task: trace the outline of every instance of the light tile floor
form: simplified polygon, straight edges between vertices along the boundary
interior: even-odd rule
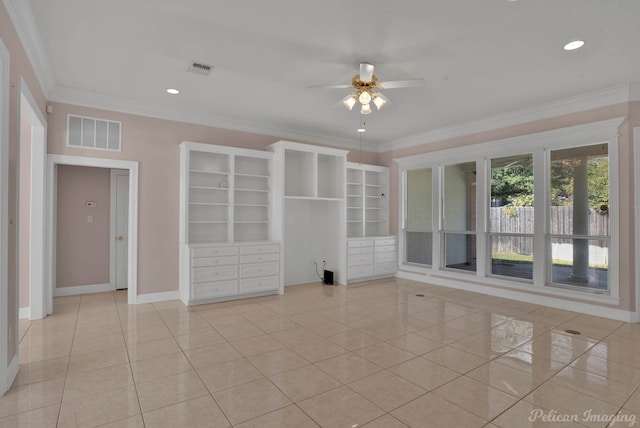
[[[640,422],[640,325],[397,279],[390,279],[345,287],[314,284],[287,287],[285,295],[189,307],[177,301],[131,306],[126,305],[126,291],[56,298],[53,315],[44,320],[20,323],[20,371],[11,390],[0,401],[0,427],[319,427],[529,427],[632,426]],[[576,330],[582,333],[574,336],[564,330]]]

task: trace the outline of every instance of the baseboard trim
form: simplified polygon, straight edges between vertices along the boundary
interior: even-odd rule
[[[479,293],[492,296],[504,298],[561,309],[607,318],[627,322],[638,322],[638,314],[635,312],[614,308],[548,296],[544,296],[537,294],[531,294],[517,291],[491,287],[475,283],[460,281],[453,279],[431,276],[427,276],[414,272],[398,271],[396,276],[400,278],[412,280],[424,283]]]
[[[135,304],[142,304],[159,302],[173,300],[180,300],[180,293],[177,289],[176,291],[165,292],[144,294],[136,296]]]
[[[22,307],[24,308],[19,308],[19,319],[30,319],[30,307]]]
[[[71,296],[69,295],[87,294],[104,292],[115,291],[108,282],[103,284],[96,284],[75,286],[63,287],[56,287],[54,290],[54,297]]]

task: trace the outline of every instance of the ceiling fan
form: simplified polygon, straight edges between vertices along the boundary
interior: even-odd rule
[[[379,90],[412,87],[420,86],[424,85],[424,78],[418,78],[414,79],[379,82],[374,72],[374,65],[363,61],[360,65],[359,74],[353,76],[351,84],[337,85],[312,85],[308,88],[326,88],[347,89],[349,88],[356,89],[341,101],[348,110],[352,110],[355,104],[359,101],[361,105],[361,114],[369,114],[372,112],[370,104],[372,101],[378,110],[382,109],[388,100]]]

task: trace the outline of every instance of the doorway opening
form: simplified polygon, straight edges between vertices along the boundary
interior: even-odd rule
[[[117,272],[120,272],[120,288],[126,285],[129,304],[135,304],[137,295],[137,232],[138,190],[138,162],[59,155],[48,155],[47,176],[48,182],[47,193],[46,226],[47,233],[45,237],[47,250],[46,265],[47,284],[51,294],[61,295],[59,290],[65,287],[54,287],[59,276],[57,258],[58,243],[66,239],[58,234],[64,231],[58,229],[58,216],[64,215],[66,207],[59,207],[66,202],[59,198],[59,172],[70,166],[96,168],[106,173],[108,183],[115,179],[120,191],[113,195],[109,189],[109,220],[101,232],[108,235],[109,244],[104,257],[108,257],[110,261],[108,265],[108,280],[101,285],[105,290],[92,289],[88,291],[103,291],[114,290],[118,287],[116,279]],[[81,206],[80,218],[82,225],[92,225],[98,218],[99,205],[98,201],[86,196],[80,200]],[[118,225],[112,223],[118,216],[118,204],[120,208],[120,235],[115,235]],[[119,267],[115,261],[119,253]],[[52,297],[48,303],[52,304]]]

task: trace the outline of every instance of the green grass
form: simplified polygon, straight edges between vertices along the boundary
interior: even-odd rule
[[[498,260],[508,262],[533,263],[533,255],[514,253],[492,253],[492,260]],[[568,266],[572,266],[572,262],[567,260],[553,259],[551,264],[557,265]],[[603,269],[608,269],[608,265],[595,263],[590,263],[589,266],[590,268]]]

